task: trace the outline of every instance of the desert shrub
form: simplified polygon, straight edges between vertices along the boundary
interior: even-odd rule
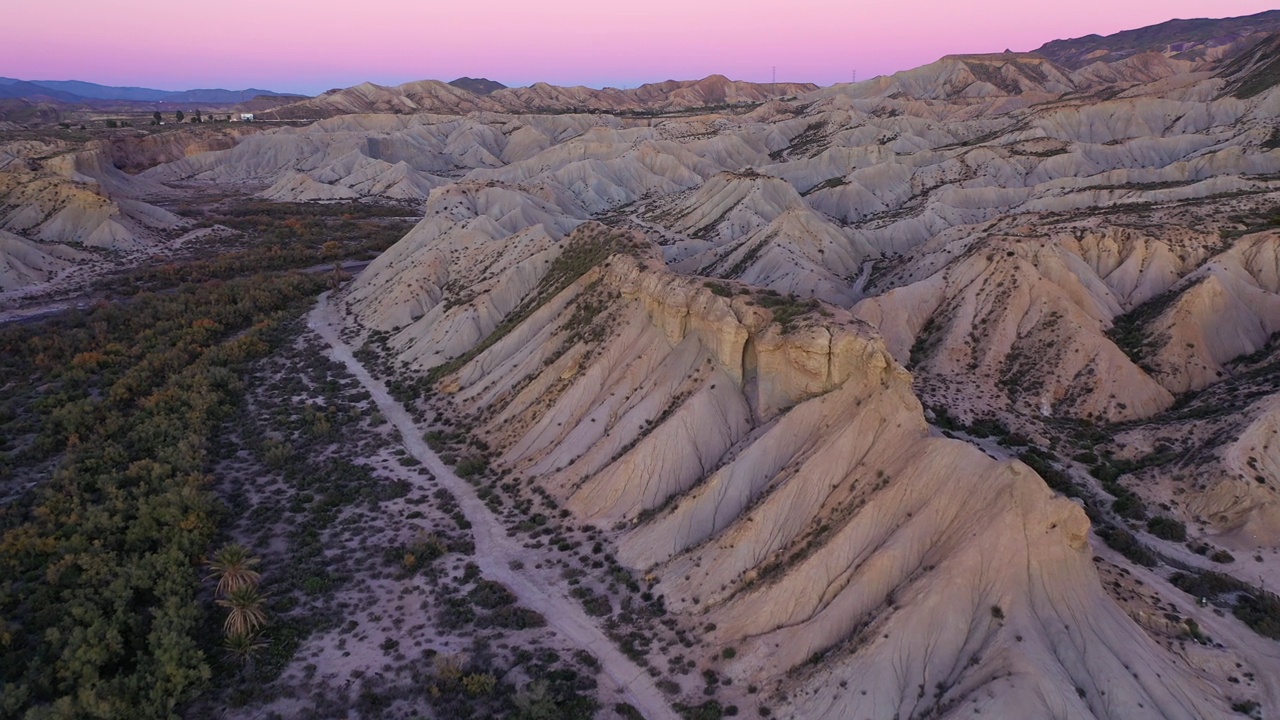
[[[1076,497],[1080,496],[1080,491],[1068,474],[1057,467],[1052,458],[1041,449],[1032,447],[1018,455],[1018,459],[1033,469],[1046,483],[1051,489],[1068,496]]]
[[[463,478],[469,478],[484,472],[488,467],[488,463],[487,459],[476,456],[471,456],[462,460],[455,466],[457,475]]]
[[[1158,558],[1130,532],[1125,529],[1112,526],[1103,526],[1098,528],[1098,533],[1110,548],[1116,550],[1135,563],[1148,567],[1155,567],[1158,563]]]
[[[644,720],[643,715],[633,706],[627,703],[617,703],[614,708],[616,714],[624,720]]]
[[[1181,521],[1165,516],[1156,516],[1147,521],[1147,530],[1153,535],[1162,539],[1179,542],[1184,542],[1187,537],[1185,525]]]
[[[474,673],[464,677],[462,681],[463,686],[467,693],[473,696],[485,695],[493,692],[497,684],[496,678],[491,673]]]
[[[1233,614],[1260,635],[1274,639],[1280,640],[1280,597],[1273,593],[1252,589],[1247,593],[1243,594],[1239,597],[1233,610]]]
[[[1142,520],[1146,518],[1147,514],[1145,503],[1134,493],[1115,483],[1103,485],[1109,492],[1116,496],[1112,504],[1112,510],[1121,517],[1134,520]]]
[[[1209,599],[1222,604],[1230,604],[1234,615],[1260,635],[1280,640],[1280,596],[1252,586],[1229,575],[1210,571],[1176,573],[1169,579],[1173,585],[1195,597]]]
[[[515,605],[497,608],[491,613],[477,620],[476,625],[480,627],[496,627],[513,630],[520,630],[545,627],[547,622],[544,616],[534,610]]]
[[[468,627],[475,623],[477,615],[470,601],[464,597],[449,597],[440,605],[436,615],[437,624],[444,630],[456,630]]]
[[[605,595],[590,593],[581,598],[582,606],[588,615],[600,617],[612,614],[613,609],[609,598]]]
[[[677,703],[675,706],[677,710],[685,720],[721,720],[725,715],[724,709],[718,701],[714,700],[710,700],[696,706],[689,706]]]
[[[282,470],[289,464],[292,459],[293,453],[292,447],[287,443],[274,439],[269,439],[264,443],[263,450],[263,461],[269,467],[276,470]]]
[[[511,605],[515,603],[517,598],[506,586],[499,582],[483,579],[476,583],[475,588],[467,595],[476,606],[487,609],[492,609]]]

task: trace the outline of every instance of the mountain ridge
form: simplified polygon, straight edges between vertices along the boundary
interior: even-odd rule
[[[351,87],[332,90],[316,97],[282,106],[262,114],[267,119],[320,119],[346,114],[385,112],[400,114],[429,113],[455,114],[479,111],[525,113],[590,112],[614,112],[635,113],[685,111],[719,106],[757,104],[775,97],[794,96],[819,90],[813,83],[782,83],[770,84],[733,81],[722,75],[711,75],[703,79],[649,83],[630,89],[559,86],[541,82],[518,88],[504,87],[485,94],[474,93],[469,87],[488,88],[465,82],[466,78],[451,82],[427,79],[389,87],[367,82]]]
[[[1162,47],[1191,60],[1203,59],[1212,49],[1227,46],[1239,39],[1255,33],[1280,30],[1280,10],[1269,10],[1257,14],[1232,18],[1174,19],[1154,25],[1122,31],[1105,36],[1093,34],[1071,39],[1053,40],[1032,51],[1072,70],[1077,70],[1096,61],[1109,63]]]
[[[255,88],[240,90],[212,89],[196,89],[177,91],[170,91],[130,86],[111,86],[76,80],[53,81],[47,80],[21,80],[13,78],[0,78],[0,97],[31,99],[48,98],[65,102],[102,101],[196,103],[234,103],[251,100],[257,97],[287,97],[291,94]]]

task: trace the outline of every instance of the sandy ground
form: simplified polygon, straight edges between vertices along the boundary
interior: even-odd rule
[[[426,444],[423,431],[400,404],[392,398],[383,384],[371,376],[340,337],[340,322],[326,292],[320,298],[308,321],[308,326],[330,344],[332,357],[346,366],[372,396],[379,410],[401,434],[407,451],[435,475],[439,483],[453,493],[472,527],[476,550],[475,559],[485,577],[503,583],[518,597],[521,604],[542,614],[557,633],[592,653],[601,663],[603,675],[613,682],[620,697],[635,707],[649,720],[680,720],[651,677],[622,653],[608,638],[604,632],[564,590],[550,573],[530,570],[540,559],[538,551],[523,547],[517,539],[510,537],[500,520],[492,514],[470,484],[458,477]],[[512,563],[525,565],[522,571],[512,571]]]

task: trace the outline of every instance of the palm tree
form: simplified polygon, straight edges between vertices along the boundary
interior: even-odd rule
[[[334,261],[333,268],[329,276],[328,284],[331,289],[337,289],[347,280],[351,278],[350,273],[346,272],[340,261]]]
[[[246,667],[250,666],[256,654],[267,645],[257,633],[248,634],[233,634],[226,637],[223,644],[224,651],[231,657]]]
[[[517,717],[521,720],[550,720],[556,717],[558,709],[555,700],[549,692],[549,686],[546,681],[540,679],[530,683],[513,698],[514,703],[518,711]]]
[[[217,552],[206,564],[212,571],[209,578],[218,577],[217,594],[227,596],[241,588],[256,588],[261,576],[253,568],[261,562],[260,558],[251,555],[244,546],[230,543]]]
[[[247,636],[266,624],[266,614],[263,608],[263,598],[254,587],[240,587],[228,593],[225,598],[218,599],[216,603],[220,606],[228,609],[228,615],[224,624],[224,632],[228,638],[238,635]]]

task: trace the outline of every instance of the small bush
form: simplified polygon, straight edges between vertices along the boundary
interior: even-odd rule
[[[1161,539],[1179,542],[1185,542],[1187,535],[1184,523],[1175,519],[1164,516],[1156,516],[1147,521],[1148,532]]]
[[[533,610],[518,606],[507,606],[496,610],[488,616],[480,619],[476,624],[482,627],[492,626],[506,629],[517,630],[545,627],[548,623],[543,615]]]
[[[463,460],[456,465],[456,472],[459,477],[465,478],[469,478],[483,472],[488,469],[488,463],[486,459],[473,456]]]
[[[1258,591],[1248,594],[1241,594],[1234,609],[1233,614],[1260,635],[1274,639],[1280,640],[1280,596],[1264,591]]]
[[[491,609],[513,605],[516,601],[516,596],[500,582],[486,580],[480,580],[468,596],[474,604],[482,608]]]
[[[1250,700],[1245,701],[1234,702],[1231,707],[1234,712],[1241,714],[1250,715],[1261,707],[1256,701]]]
[[[1158,562],[1157,557],[1130,532],[1122,528],[1103,526],[1098,529],[1098,533],[1109,547],[1116,550],[1135,563],[1148,567],[1155,567]]]
[[[463,686],[467,693],[473,696],[485,695],[491,693],[496,687],[497,681],[494,675],[490,673],[474,673],[468,675],[463,678]]]
[[[685,720],[720,720],[725,716],[724,708],[716,700],[710,700],[700,705],[694,706],[688,706],[677,704],[676,708]]]
[[[644,720],[644,716],[633,706],[627,703],[617,703],[614,709],[616,714],[625,720]]]

